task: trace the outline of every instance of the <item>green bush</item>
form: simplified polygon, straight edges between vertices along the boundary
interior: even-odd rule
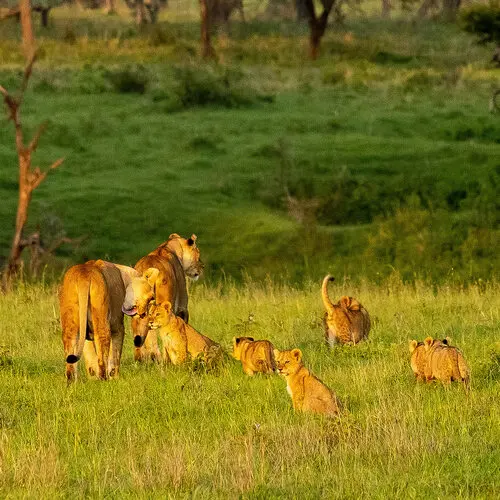
[[[460,26],[467,32],[477,35],[480,43],[494,42],[498,44],[500,43],[500,7],[497,5],[492,5],[488,6],[484,5],[476,5],[462,12],[460,19]]]
[[[123,93],[137,93],[141,94],[145,93],[150,79],[149,74],[145,67],[141,65],[133,65],[113,70],[108,70],[105,72],[105,76],[109,81],[116,92]]]

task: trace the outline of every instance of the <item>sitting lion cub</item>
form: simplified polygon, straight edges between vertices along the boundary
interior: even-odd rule
[[[358,300],[352,297],[342,296],[336,304],[333,304],[329,298],[327,286],[329,281],[335,281],[332,276],[328,275],[323,279],[322,288],[322,297],[326,312],[324,317],[325,337],[326,342],[332,347],[337,343],[355,345],[367,337],[371,327],[370,318],[367,310],[361,304]]]
[[[242,364],[244,373],[250,376],[257,372],[266,373],[274,373],[275,369],[275,361],[273,351],[274,348],[271,342],[264,340],[255,341],[252,337],[233,337],[233,356],[236,360],[240,360]]]
[[[448,385],[453,381],[462,381],[467,389],[469,388],[470,380],[470,371],[461,351],[457,348],[449,345],[448,339],[441,341],[428,336],[424,341],[424,346],[426,353],[426,361],[424,371],[425,378],[428,382],[434,379],[440,380],[443,384]]]
[[[207,362],[212,361],[219,357],[222,352],[220,345],[197,331],[180,317],[173,315],[171,302],[166,301],[165,303],[151,307],[149,314],[150,319],[149,326],[153,329],[159,329],[159,334],[163,344],[163,357],[166,362],[170,361],[175,365],[179,365],[185,362],[189,356],[193,360],[199,357],[203,358]]]
[[[339,414],[340,410],[340,405],[335,393],[326,386],[305,367],[302,362],[302,352],[298,349],[279,351],[275,348],[274,355],[276,360],[278,372],[287,380],[287,390],[291,396],[294,409],[300,411],[304,411],[324,414],[328,416],[335,416]]]

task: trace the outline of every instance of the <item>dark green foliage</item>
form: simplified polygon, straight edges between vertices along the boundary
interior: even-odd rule
[[[110,82],[115,91],[121,93],[137,93],[141,94],[145,93],[149,82],[149,77],[147,69],[141,65],[133,65],[113,70],[109,70],[104,73],[105,76]]]
[[[497,5],[477,5],[465,10],[461,14],[460,23],[463,29],[468,32],[477,35],[480,43],[486,43],[491,42],[500,43],[500,7]]]

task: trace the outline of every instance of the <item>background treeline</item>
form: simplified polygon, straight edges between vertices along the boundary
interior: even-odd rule
[[[36,156],[39,162],[65,155],[65,164],[36,192],[28,230],[39,228],[47,249],[64,235],[78,240],[78,245],[63,246],[43,258],[38,276],[46,263],[57,273],[67,263],[97,256],[131,264],[173,232],[197,232],[210,279],[268,276],[300,283],[325,273],[379,281],[397,271],[405,281],[418,277],[437,282],[490,280],[499,270],[500,119],[488,105],[500,73],[491,57],[497,40],[494,29],[477,12],[497,13],[494,6],[468,4],[456,16],[442,15],[448,4],[430,3],[424,16],[419,3],[393,4],[387,12],[376,2],[344,2],[333,5],[317,61],[309,60],[310,32],[298,4],[283,2],[243,3],[244,14],[210,24],[214,57],[209,63],[200,63],[198,2],[171,2],[162,5],[154,22],[136,24],[130,4],[65,4],[53,9],[46,27],[36,25],[40,54],[24,104],[23,115],[28,129],[48,118],[48,127]],[[10,125],[0,126],[1,254],[7,256],[16,202],[16,162]],[[18,88],[23,65],[18,24],[14,15],[0,23],[0,84],[11,90]],[[476,34],[493,33],[475,38],[464,32],[463,27]]]

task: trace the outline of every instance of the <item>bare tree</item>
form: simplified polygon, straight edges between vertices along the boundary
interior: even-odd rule
[[[10,289],[13,279],[21,267],[21,256],[24,248],[34,244],[37,239],[36,235],[23,239],[23,231],[28,218],[28,213],[33,191],[44,181],[49,171],[55,169],[63,162],[62,158],[52,163],[46,171],[42,171],[39,167],[32,168],[32,154],[37,149],[40,138],[45,128],[45,124],[40,125],[28,145],[25,144],[23,129],[21,122],[20,110],[36,57],[36,53],[33,53],[26,67],[22,81],[19,97],[13,97],[4,87],[0,86],[0,92],[3,96],[8,112],[8,118],[13,122],[15,130],[15,141],[19,167],[19,192],[16,218],[15,231],[7,264],[3,274],[2,284],[4,289]],[[25,46],[26,54],[34,45],[34,38],[30,41],[28,37],[28,42]]]
[[[211,43],[211,18],[207,0],[199,0],[200,4],[201,28],[201,54],[204,59],[213,58],[215,57],[215,51]]]
[[[325,32],[327,25],[329,15],[336,1],[337,0],[321,0],[321,4],[323,10],[319,18],[316,14],[315,6],[313,0],[304,0],[308,15],[308,21],[310,28],[310,56],[314,61],[318,55],[320,42]]]
[[[35,49],[35,41],[33,33],[32,21],[31,16],[32,11],[31,8],[31,0],[19,0],[20,17],[22,32],[23,49],[26,61],[31,61],[34,59]]]

